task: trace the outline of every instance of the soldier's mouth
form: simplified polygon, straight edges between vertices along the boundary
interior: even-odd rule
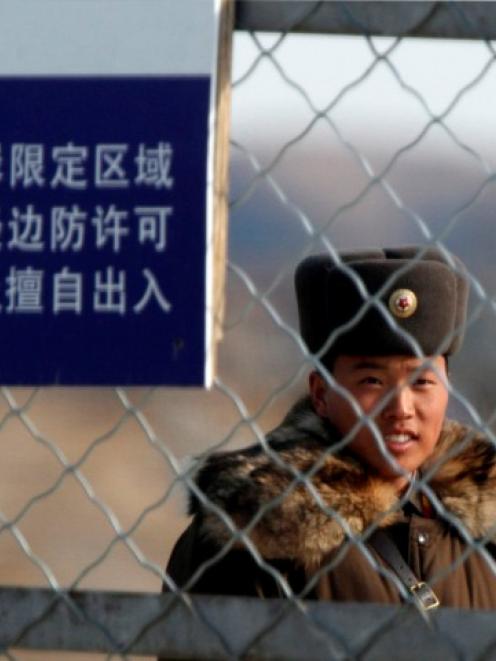
[[[394,455],[399,455],[408,451],[419,441],[419,435],[410,430],[403,430],[383,434],[384,443],[389,451]]]
[[[384,441],[385,439],[386,444],[405,444],[411,441],[415,440],[413,435],[409,433],[399,433],[397,434],[388,434],[384,436]]]

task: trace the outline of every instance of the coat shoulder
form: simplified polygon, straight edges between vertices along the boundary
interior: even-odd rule
[[[280,425],[259,444],[240,451],[212,455],[199,470],[196,480],[200,497],[196,496],[191,500],[191,512],[202,518],[202,535],[221,545],[231,540],[235,531],[243,531],[238,545],[243,547],[250,540],[265,558],[295,560],[301,565],[312,566],[344,541],[346,535],[361,533],[373,520],[384,526],[395,516],[386,514],[396,500],[393,488],[365,470],[361,464],[350,457],[334,453],[334,447],[340,440],[329,424],[315,413],[307,397],[294,406]]]
[[[191,498],[190,511],[199,521],[199,534],[202,539],[217,546],[229,544],[238,549],[254,545],[264,558],[291,560],[305,567],[317,566],[348,537],[360,535],[371,525],[385,527],[401,519],[399,499],[391,483],[384,480],[341,449],[340,437],[332,427],[315,413],[309,400],[305,398],[295,405],[277,428],[258,444],[242,450],[211,455],[199,468],[196,477],[195,495]],[[485,436],[455,421],[446,421],[435,452],[422,469],[422,475],[438,500],[438,513],[451,525],[462,525],[474,538],[486,535],[496,522],[496,456],[493,442]]]
[[[448,421],[445,425],[435,452],[425,467],[424,472],[429,484],[437,496],[444,511],[440,511],[440,516],[445,517],[450,524],[461,525],[474,539],[489,535],[494,539],[494,528],[496,521],[496,446],[490,436],[455,421]]]

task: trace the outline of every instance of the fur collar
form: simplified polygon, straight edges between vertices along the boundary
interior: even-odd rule
[[[306,567],[318,566],[324,557],[344,541],[347,527],[353,535],[362,534],[373,522],[382,527],[399,520],[401,503],[391,486],[367,472],[361,463],[343,452],[333,453],[328,449],[339,440],[335,430],[315,413],[307,397],[294,406],[279,427],[268,435],[265,448],[258,445],[239,451],[211,455],[197,472],[196,483],[212,504],[225,512],[237,528],[244,529],[261,554],[268,559],[291,559]],[[496,468],[495,447],[482,436],[457,422],[449,421],[444,425],[435,453],[421,471],[444,508],[475,538],[494,533],[491,529],[496,522]],[[200,515],[202,534],[221,545],[228,543],[233,535],[220,514],[192,497],[190,511]],[[299,479],[298,474],[311,474],[311,490]]]

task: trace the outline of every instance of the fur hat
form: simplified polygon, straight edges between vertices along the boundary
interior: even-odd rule
[[[452,255],[450,261],[439,249],[417,246],[362,251],[340,254],[341,264],[328,254],[311,256],[302,261],[296,270],[295,279],[301,334],[310,351],[329,363],[339,354],[378,355],[449,355],[457,351],[462,344],[469,288],[463,263]],[[376,294],[381,305],[371,297]]]

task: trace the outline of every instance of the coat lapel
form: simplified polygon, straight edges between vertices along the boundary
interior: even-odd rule
[[[315,413],[307,397],[292,408],[280,426],[268,435],[266,448],[256,445],[244,450],[212,455],[198,469],[196,482],[203,496],[192,496],[190,511],[201,519],[201,534],[220,545],[231,544],[240,547],[253,543],[260,554],[266,559],[290,559],[307,568],[315,567],[350,535],[362,535],[372,524],[383,528],[401,518],[401,504],[391,485],[369,472],[344,450],[334,454],[333,448],[340,440],[335,430]],[[493,534],[496,521],[496,475],[494,446],[481,435],[458,423],[449,421],[444,426],[436,451],[422,470],[422,481],[439,517],[458,528],[461,534],[478,538]],[[233,542],[234,530],[243,530],[243,535]]]

